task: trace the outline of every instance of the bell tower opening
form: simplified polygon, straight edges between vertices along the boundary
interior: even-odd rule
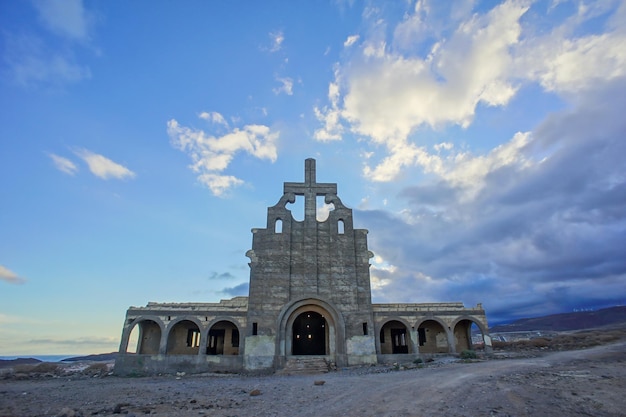
[[[293,355],[325,355],[327,350],[327,333],[328,327],[325,318],[319,313],[312,311],[308,311],[300,314],[295,320],[292,327],[293,341],[292,345]]]

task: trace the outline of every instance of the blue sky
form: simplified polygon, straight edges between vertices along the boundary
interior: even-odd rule
[[[316,157],[318,182],[338,182],[338,195],[354,212],[356,227],[369,229],[373,294],[375,302],[463,301],[467,306],[482,302],[492,323],[522,317],[623,304],[626,300],[626,167],[626,5],[624,1],[562,1],[448,2],[424,1],[206,2],[124,1],[86,2],[71,0],[0,2],[0,355],[90,353],[117,350],[126,308],[150,302],[211,302],[247,293],[248,269],[245,253],[251,246],[251,228],[265,227],[266,209],[280,199],[283,181],[303,181],[305,158]]]

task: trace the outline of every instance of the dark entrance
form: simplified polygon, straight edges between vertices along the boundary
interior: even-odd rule
[[[207,348],[207,354],[214,355],[220,355],[224,353],[225,329],[211,329],[209,333],[209,342]]]
[[[301,314],[296,318],[293,324],[293,341],[292,345],[293,355],[326,355],[326,320],[321,314],[310,311]]]
[[[392,345],[392,350],[393,354],[403,354],[408,353],[408,347],[406,337],[406,329],[391,329]]]

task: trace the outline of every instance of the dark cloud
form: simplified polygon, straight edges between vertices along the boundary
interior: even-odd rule
[[[236,277],[230,273],[228,272],[221,273],[215,272],[211,272],[208,278],[210,280],[214,280],[218,279],[229,280],[236,279]]]
[[[249,282],[245,282],[236,286],[227,288],[225,288],[220,292],[231,297],[240,296],[248,296],[249,292]]]
[[[408,212],[400,216],[381,211],[359,211],[356,216],[369,231],[370,249],[398,268],[392,272],[372,272],[392,282],[374,295],[381,301],[462,301],[467,304],[483,302],[493,320],[566,311],[576,308],[601,307],[623,303],[626,296],[626,194],[626,117],[622,116],[626,105],[626,80],[619,79],[580,96],[569,110],[549,116],[533,133],[531,142],[523,150],[525,158],[533,163],[527,166],[509,166],[491,172],[485,179],[485,186],[471,199],[462,199],[460,190],[443,181],[405,188],[399,196],[407,201]]]

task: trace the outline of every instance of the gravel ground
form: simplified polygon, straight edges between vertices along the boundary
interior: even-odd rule
[[[384,366],[345,369],[325,374],[298,376],[252,376],[230,375],[172,376],[129,378],[76,375],[72,376],[6,377],[0,381],[0,416],[145,416],[221,416],[225,417],[304,416],[594,416],[626,416],[626,341],[616,343],[580,350],[523,355],[499,354],[488,360],[465,362],[449,359],[442,359],[416,369],[399,370]]]

